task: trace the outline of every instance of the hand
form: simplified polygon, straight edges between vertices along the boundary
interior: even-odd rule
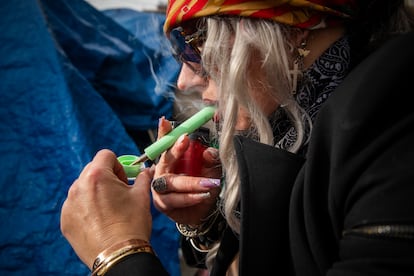
[[[216,209],[216,202],[220,191],[221,165],[218,156],[218,150],[213,148],[209,148],[203,152],[202,165],[202,175],[206,177],[197,177],[178,175],[174,173],[174,168],[176,163],[181,157],[187,149],[189,145],[189,139],[186,135],[182,135],[177,141],[172,148],[162,154],[159,161],[156,166],[154,178],[155,182],[162,178],[166,187],[162,190],[152,188],[153,201],[156,208],[178,223],[195,225],[199,224]],[[169,122],[163,118],[161,118],[158,131],[158,138],[160,138],[171,130],[171,126]]]
[[[90,268],[99,253],[117,243],[134,238],[149,241],[152,227],[152,220],[150,210],[150,183],[153,173],[150,169],[146,169],[138,175],[134,185],[128,185],[127,178],[121,164],[118,161],[114,153],[108,150],[101,150],[96,155],[93,160],[84,168],[79,177],[71,186],[61,211],[61,231],[81,260]]]
[[[184,153],[187,149],[189,145],[189,139],[187,135],[182,135],[170,149],[161,155],[159,162],[157,164],[156,174],[155,177],[167,173],[175,173],[175,165],[178,160],[182,157]],[[203,153],[203,158],[199,161],[203,163],[202,164],[201,174],[205,177],[214,178],[220,179],[222,174],[221,169],[221,165],[217,148],[208,147]],[[172,130],[170,122],[162,117],[160,120],[158,131],[158,139],[161,138]]]

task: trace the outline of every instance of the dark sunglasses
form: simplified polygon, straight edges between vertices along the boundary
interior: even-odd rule
[[[198,47],[202,42],[204,31],[200,30],[190,35],[186,35],[181,27],[178,27],[171,30],[169,39],[172,46],[172,53],[176,60],[181,63],[185,63],[192,70],[198,75],[204,77],[208,76],[202,65],[201,54]]]

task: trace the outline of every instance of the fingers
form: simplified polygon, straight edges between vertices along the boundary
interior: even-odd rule
[[[115,163],[119,163],[120,162],[115,162],[116,158],[116,154],[111,151],[107,149],[103,149],[99,151],[98,151],[94,157],[93,159],[93,163],[100,167],[101,166],[105,167],[106,166],[110,167],[114,167]]]
[[[154,178],[151,184],[152,187],[156,192],[161,193],[167,191],[167,185],[166,178],[164,177]]]
[[[188,139],[184,133],[183,135],[179,137],[173,146],[168,150],[162,154],[157,164],[157,175],[162,174],[169,173],[173,173],[174,164],[182,155],[187,148],[189,143]],[[171,131],[173,128],[171,123],[163,117],[159,118],[158,133],[157,139],[161,138]]]
[[[221,183],[220,179],[210,178],[204,178],[184,176],[174,175],[171,174],[156,178],[151,182],[151,186],[154,191],[158,193],[169,193],[173,192],[184,193],[200,193],[209,191],[212,188],[216,188],[220,187]]]
[[[158,163],[157,164],[156,172],[155,176],[157,177],[159,175],[169,173],[173,173],[174,171],[175,164],[181,157],[184,153],[188,147],[190,142],[188,137],[185,133],[179,137],[175,143],[169,150],[162,154]]]
[[[205,212],[200,215],[193,207],[201,205],[208,204],[208,209],[209,211],[216,201],[216,193],[210,192],[205,192],[203,193],[172,193],[163,195],[159,195],[153,202],[156,209],[173,218],[174,221],[183,220],[184,216],[205,217]],[[185,214],[179,215],[175,218],[172,217],[172,213],[176,212],[180,212],[187,208],[191,208],[186,210],[189,214],[183,215]]]
[[[212,147],[208,147],[203,153],[203,157],[205,161],[205,165],[208,167],[215,167],[221,164],[220,162],[219,153],[218,149]]]
[[[155,208],[169,217],[176,222],[188,224],[198,224],[202,218],[206,217],[216,205],[217,198],[221,190],[219,179],[194,177],[178,175],[165,175],[152,182],[152,197]],[[162,189],[156,187],[160,182]]]
[[[163,115],[159,120],[158,126],[158,130],[157,139],[159,139],[161,138],[172,130],[172,126],[170,122],[168,120],[167,121]]]
[[[170,132],[173,128],[173,126],[171,122],[164,118],[166,117],[162,116],[159,120],[158,130],[158,134],[157,138],[158,140]],[[183,134],[182,136],[178,138],[174,145],[181,145],[179,144],[185,140],[184,136],[187,136],[187,134]],[[172,155],[170,154],[171,157],[170,158],[178,154],[176,149]],[[167,151],[171,153],[171,149],[170,149]]]
[[[108,170],[113,172],[119,177],[122,179],[126,178],[126,176],[122,166],[118,161],[116,156],[115,153],[107,149],[103,149],[99,151],[98,151],[91,162],[83,169],[79,177],[81,178],[85,176],[86,174],[90,174],[94,172],[96,169],[103,170],[109,169]]]
[[[84,263],[90,267],[99,252],[115,243],[132,238],[137,238],[145,240],[150,240],[152,225],[150,183],[154,172],[153,168],[146,168],[138,176],[134,185],[127,185],[115,173],[121,174],[123,170],[114,153],[108,150],[100,150],[94,158],[84,169],[79,177],[69,188],[68,195],[62,206],[60,224],[62,233],[72,246],[77,254]]]
[[[141,171],[138,175],[133,186],[135,188],[141,190],[140,192],[144,193],[148,193],[148,192],[150,189],[150,184],[154,174],[154,167],[149,167],[151,168],[146,168]]]
[[[168,163],[174,162],[180,158],[189,146],[189,137],[186,135],[188,134],[184,134],[179,137],[175,143],[164,155],[164,161]]]

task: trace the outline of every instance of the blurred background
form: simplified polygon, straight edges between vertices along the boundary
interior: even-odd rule
[[[139,11],[159,11],[164,12],[167,4],[167,0],[110,0],[87,0],[90,4],[96,7],[97,9],[102,10],[110,9],[125,8],[131,9]]]

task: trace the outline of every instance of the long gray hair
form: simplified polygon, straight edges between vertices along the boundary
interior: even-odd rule
[[[296,142],[285,150],[296,152],[304,142],[304,129],[311,126],[309,119],[292,96],[292,78],[290,72],[292,68],[295,46],[290,42],[295,29],[275,22],[245,18],[206,18],[207,32],[207,38],[203,50],[203,62],[212,79],[216,82],[218,87],[219,109],[222,120],[219,151],[225,177],[225,183],[222,194],[224,215],[229,225],[235,233],[240,234],[240,218],[236,211],[240,198],[240,179],[233,141],[239,108],[243,107],[248,111],[252,128],[258,141],[265,144],[278,146],[278,141],[274,141],[273,133],[267,115],[263,113],[250,93],[252,87],[258,87],[253,78],[249,74],[249,67],[253,59],[259,59],[264,77],[260,85],[268,95],[269,99],[273,99],[280,104],[279,108],[283,107],[296,131]],[[370,43],[380,42],[393,35],[412,31],[414,26],[414,0],[400,0],[398,6],[388,17],[384,25],[379,24],[374,20],[366,20],[375,24],[375,28],[370,28]],[[207,266],[211,268],[213,257],[217,254],[218,243],[207,255]],[[381,1],[377,2],[382,5]]]
[[[268,98],[276,101],[284,109],[296,131],[296,141],[288,150],[296,153],[304,139],[305,115],[292,94],[292,78],[290,72],[293,61],[293,46],[290,42],[293,28],[269,21],[244,18],[213,18],[207,19],[207,38],[202,51],[203,64],[212,79],[216,82],[218,89],[219,109],[221,120],[221,132],[219,138],[219,149],[225,180],[222,194],[224,215],[229,225],[236,233],[240,234],[240,219],[236,210],[240,199],[240,188],[239,169],[237,164],[233,142],[239,109],[244,108],[250,116],[251,129],[259,142],[270,145],[277,145],[278,141],[274,141],[273,131],[269,121],[268,114],[264,113],[251,94],[252,89],[260,89]],[[249,68],[254,59],[260,62],[262,76],[260,84],[252,77]],[[215,255],[215,250],[211,250],[209,256]]]

